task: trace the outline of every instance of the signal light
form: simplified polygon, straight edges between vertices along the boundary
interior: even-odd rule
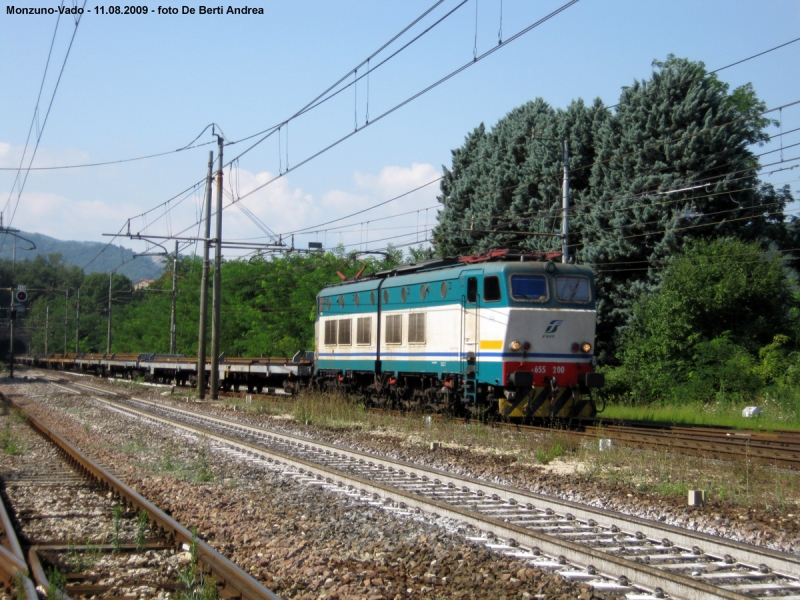
[[[27,301],[28,297],[28,295],[26,291],[22,290],[17,290],[15,293],[15,298],[16,302],[22,303]]]

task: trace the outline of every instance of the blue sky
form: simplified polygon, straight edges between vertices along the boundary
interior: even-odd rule
[[[211,122],[218,124],[229,141],[237,141],[283,121],[352,69],[432,5],[433,1],[307,1],[258,3],[265,15],[157,15],[158,4],[148,4],[149,15],[97,15],[87,2],[32,166],[39,167],[117,160],[173,150],[187,145]],[[715,69],[800,36],[799,1],[581,0],[552,19],[317,158],[240,201],[276,234],[304,228],[368,208],[436,178],[466,134],[481,122],[490,126],[513,108],[538,96],[559,108],[578,98],[616,103],[621,87],[651,74],[651,62],[673,53]],[[288,125],[288,160],[291,167],[364,124],[368,110],[372,119],[472,59],[476,37],[478,55],[497,45],[502,6],[503,40],[561,6],[561,1],[479,0],[446,0],[423,21],[374,60],[380,60],[452,9],[455,13],[369,76],[369,94],[365,80]],[[118,231],[130,218],[156,206],[205,177],[210,145],[158,158],[100,167],[30,173],[11,226],[64,239],[107,241],[101,234]],[[0,167],[17,167],[30,126],[57,16],[8,15],[5,3],[0,18]],[[296,237],[298,248],[312,241],[380,249],[390,237],[400,244],[424,240],[435,220],[436,184],[338,224],[346,228]],[[732,88],[750,81],[769,108],[800,100],[800,42],[720,73]],[[286,164],[286,130],[272,137],[241,158],[227,187],[231,194],[244,194],[275,176]],[[194,235],[203,188],[165,215],[163,209],[132,221],[130,229],[160,235]],[[74,16],[61,16],[39,108],[40,128],[75,25]],[[224,212],[224,238],[265,241],[264,232],[241,210],[233,206]],[[17,200],[13,171],[0,171],[0,199],[6,226]],[[784,130],[800,127],[800,105],[782,111]],[[774,183],[793,182],[800,169],[770,176]],[[248,146],[243,141],[225,148],[225,158],[232,158]],[[57,7],[59,3],[31,1],[16,7]],[[785,146],[800,141],[799,132],[784,136]],[[144,243],[118,240],[141,251]],[[213,140],[207,131],[197,143]],[[790,148],[786,158],[800,154]]]

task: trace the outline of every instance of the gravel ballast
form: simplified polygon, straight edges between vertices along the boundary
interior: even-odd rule
[[[299,483],[287,475],[242,463],[226,454],[213,451],[207,440],[186,435],[164,426],[147,424],[100,407],[85,397],[69,394],[40,382],[6,385],[2,389],[18,404],[99,461],[184,525],[196,528],[201,537],[284,598],[505,598],[615,598],[538,570],[521,561],[493,553],[481,545],[467,540],[478,532],[452,522],[423,515],[398,516],[353,499]],[[2,464],[22,458],[4,455]]]

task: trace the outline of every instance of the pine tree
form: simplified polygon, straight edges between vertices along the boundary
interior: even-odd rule
[[[439,199],[443,206],[434,235],[439,255],[474,252],[504,247],[526,250],[560,249],[560,240],[552,235],[561,229],[562,139],[569,139],[571,181],[570,246],[578,261],[592,265],[596,272],[598,301],[598,347],[612,360],[614,345],[629,322],[632,303],[638,295],[657,290],[664,261],[696,238],[731,237],[786,247],[797,236],[785,230],[782,209],[793,198],[788,188],[776,189],[758,180],[758,159],[750,148],[769,139],[765,128],[773,122],[761,115],[765,108],[750,84],[731,90],[701,63],[669,56],[665,62],[655,61],[652,77],[624,88],[614,113],[598,99],[589,107],[578,99],[565,110],[554,109],[541,98],[513,110],[488,131],[483,124],[471,133],[462,147],[453,151],[453,169],[445,169]]]

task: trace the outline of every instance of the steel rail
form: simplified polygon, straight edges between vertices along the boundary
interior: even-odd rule
[[[32,415],[27,415],[29,424],[46,438],[52,441],[63,453],[86,473],[109,488],[137,510],[145,511],[155,524],[172,536],[177,546],[196,544],[198,561],[210,570],[216,578],[218,588],[225,595],[233,595],[252,600],[279,600],[279,597],[214,549],[204,541],[196,538],[189,529],[179,523],[111,473],[96,463],[68,441]],[[0,396],[13,405],[1,391]]]
[[[296,469],[302,474],[340,486],[351,486],[367,496],[380,497],[462,521],[509,540],[512,547],[522,544],[568,560],[589,570],[598,570],[616,577],[636,582],[637,587],[654,590],[663,586],[671,596],[687,598],[745,598],[750,596],[648,565],[642,564],[576,543],[564,540],[470,510],[333,468],[255,444],[199,426],[140,410],[105,399],[93,397],[119,410],[171,425],[194,433],[201,432],[205,435],[268,461],[278,461]],[[521,491],[454,476],[432,469],[386,459],[297,437],[297,444],[312,445],[316,449],[328,447],[367,459],[373,464],[400,466],[435,476],[439,482],[456,481],[495,490],[513,501],[514,505],[530,500],[556,507],[561,511],[569,507],[578,519],[596,517],[618,522],[622,519],[634,524],[646,535],[645,529],[658,536],[668,533],[679,542],[699,540],[718,542],[717,538],[614,513],[569,502],[563,502]],[[773,565],[783,571],[788,565],[790,574],[800,568],[800,559],[740,543],[732,542],[725,545],[727,549],[741,556],[743,560],[736,560],[746,565],[751,562],[754,552],[759,552],[759,558],[770,557]],[[265,433],[262,429],[228,421],[231,426]],[[198,418],[197,413],[169,408]],[[155,407],[160,405],[135,398],[134,400]],[[282,437],[293,437],[271,432]]]
[[[732,434],[727,437],[707,437],[702,430],[687,429],[676,431],[618,426],[612,428],[587,426],[584,431],[564,429],[558,431],[566,435],[590,440],[611,439],[624,445],[648,449],[659,449],[678,452],[684,454],[727,460],[745,459],[758,464],[800,470],[800,442],[792,443],[772,441],[768,438],[759,438],[750,433],[740,436]],[[523,432],[552,433],[552,428],[512,423],[495,423],[496,427]]]
[[[676,584],[672,595],[683,598],[723,598],[731,600],[743,600],[746,596],[724,592],[715,587],[703,584],[698,585],[686,578],[663,572],[652,567],[637,564],[577,544],[556,539],[501,520],[478,515],[471,511],[347,473],[271,449],[267,449],[212,430],[126,407],[116,407],[123,412],[139,413],[143,416],[195,434],[200,433],[210,439],[214,439],[268,462],[295,469],[299,474],[338,487],[345,487],[364,497],[396,503],[402,508],[414,508],[469,524],[493,535],[509,540],[510,547],[527,546],[537,554],[541,552],[560,558],[562,563],[568,561],[588,571],[599,570],[623,581],[627,578],[642,587],[656,589],[668,582]],[[114,405],[110,401],[96,398],[100,401]]]
[[[496,495],[504,501],[511,500],[516,504],[523,504],[533,499],[545,509],[558,510],[568,509],[576,518],[596,521],[600,524],[616,522],[621,518],[636,526],[637,530],[652,538],[661,538],[669,536],[672,542],[685,546],[692,547],[701,543],[722,546],[716,552],[728,554],[738,561],[747,564],[755,551],[759,554],[763,564],[776,571],[800,572],[800,557],[773,550],[686,529],[567,500],[561,500],[537,493],[451,474],[434,468],[382,457],[376,455],[283,432],[278,432],[225,418],[171,406],[165,406],[153,401],[136,398],[126,394],[76,382],[75,386],[114,396],[118,396],[160,409],[185,415],[192,418],[200,418],[221,423],[240,430],[282,437],[297,444],[310,445],[322,452],[333,450],[385,467],[401,467],[458,487],[480,485],[488,495]],[[180,425],[184,423],[166,418],[171,423]],[[106,403],[101,397],[95,399]]]
[[[663,432],[624,428],[611,430],[597,429],[594,437],[603,437],[624,441],[626,445],[656,446],[685,451],[691,451],[705,455],[711,454],[721,457],[738,458],[773,466],[800,469],[800,442],[795,445],[784,444],[780,446],[765,439],[754,436],[711,437],[700,431],[689,433],[667,431]]]
[[[38,596],[30,576],[30,572],[4,501],[0,499],[0,525],[2,529],[0,533],[0,580],[10,589],[16,586],[22,586],[21,590],[16,591],[22,593],[29,600],[38,600]],[[0,391],[0,398],[3,403],[10,404],[7,398]]]
[[[725,460],[745,460],[761,465],[800,470],[800,432],[783,431],[772,434],[750,431],[732,431],[704,428],[671,427],[667,429],[658,426],[648,427],[639,427],[632,425],[586,425],[583,431],[565,429],[560,431],[566,435],[588,439],[608,438],[629,446],[646,449],[658,449],[678,452],[683,454]],[[520,431],[551,433],[554,428],[496,421],[495,427]],[[270,359],[231,358],[225,360],[232,365],[260,362],[267,363]]]
[[[38,555],[38,547],[34,546],[29,549],[29,562],[31,566],[31,570],[37,584],[44,592],[45,597],[49,598],[53,597],[59,600],[70,600],[69,596],[57,589],[53,590],[42,565]]]

